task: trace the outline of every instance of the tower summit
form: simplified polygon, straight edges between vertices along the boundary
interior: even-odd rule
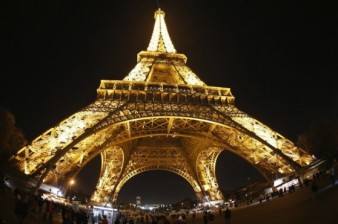
[[[205,86],[205,83],[199,79],[197,75],[186,65],[187,57],[183,54],[177,54],[170,38],[165,21],[165,12],[158,8],[154,15],[155,23],[149,45],[146,51],[141,51],[137,57],[137,64],[127,76],[122,80],[130,81],[153,82],[171,84],[179,84],[198,85]]]
[[[233,96],[229,88],[208,86],[186,65],[187,59],[185,55],[177,53],[170,39],[164,19],[166,15],[159,8],[155,13],[155,23],[148,49],[138,54],[136,65],[123,80],[102,80],[97,91],[97,99],[81,110],[73,114],[39,136],[12,156],[10,163],[20,171],[36,179],[38,188],[42,182],[57,186],[66,185],[96,156],[101,156],[101,168],[96,188],[91,198],[92,203],[116,202],[121,189],[128,180],[141,173],[152,170],[163,170],[172,172],[184,178],[191,186],[200,202],[207,197],[211,200],[222,200],[223,196],[219,188],[215,171],[217,158],[223,150],[227,150],[241,157],[258,170],[270,185],[277,177],[289,175],[299,176],[315,161],[309,154],[284,137],[236,107]]]
[[[155,23],[152,35],[147,51],[159,52],[170,53],[176,53],[176,51],[171,41],[166,25],[164,18],[165,18],[165,12],[160,9],[158,9],[155,13],[154,15]]]

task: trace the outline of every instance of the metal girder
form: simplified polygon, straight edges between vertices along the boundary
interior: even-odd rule
[[[34,168],[30,169],[36,177],[54,183],[63,176],[72,175],[83,168],[82,163],[88,163],[86,157],[91,158],[101,152],[103,159],[109,147],[116,146],[124,142],[147,138],[154,139],[159,136],[168,138],[172,140],[176,138],[189,139],[194,139],[198,142],[202,139],[213,142],[219,153],[219,148],[231,150],[258,168],[266,178],[271,179],[277,176],[295,171],[292,164],[283,157],[274,152],[279,145],[280,136],[274,145],[256,129],[249,129],[243,119],[248,119],[248,116],[236,117],[236,122],[227,114],[215,113],[213,109],[206,106],[186,105],[170,105],[158,103],[139,103],[132,102],[125,104],[113,113],[95,112],[86,110],[75,115],[70,118],[71,122],[67,120],[54,129],[54,133],[62,133],[64,126],[77,128],[81,132],[74,132],[63,148],[61,147],[52,155],[55,149],[48,144],[56,141],[59,135],[49,132],[39,138],[44,140],[35,141],[30,147],[30,154],[22,154],[23,149],[15,156],[25,155],[27,159],[20,159],[21,164],[34,164]],[[121,174],[118,184],[106,180],[106,175],[111,176],[112,168],[108,167],[101,172],[99,184],[92,200],[97,201],[111,197],[115,201],[119,191],[128,178],[155,167],[177,173],[187,180],[194,188],[197,195],[207,194],[213,199],[217,200],[222,197],[216,184],[216,178],[211,164],[203,169],[193,164],[188,165],[195,168],[180,175],[178,171],[183,166],[173,167],[167,165],[140,167],[134,171],[127,167],[125,172],[134,174]],[[299,161],[305,161],[303,154],[293,155],[299,151],[292,151],[290,144],[284,150],[298,158],[304,158]],[[81,125],[82,129],[78,128],[76,120],[90,123],[90,129],[85,125]],[[201,153],[210,151],[210,147],[200,149],[196,158],[202,158]],[[45,155],[49,153],[51,158],[45,162],[39,162],[39,158],[48,159]],[[115,186],[102,188],[102,183],[109,183]],[[94,122],[87,121],[89,116],[94,113]],[[194,164],[204,164],[206,163],[196,159]],[[166,165],[169,161],[160,160]],[[38,148],[46,149],[41,152]],[[188,156],[190,151],[185,150]],[[74,138],[78,133],[80,137]],[[106,192],[108,188],[112,192]],[[256,137],[252,136],[253,131]]]

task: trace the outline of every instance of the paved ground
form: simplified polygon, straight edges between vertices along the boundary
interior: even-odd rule
[[[284,196],[280,198],[273,199],[268,202],[251,206],[232,209],[232,217],[231,224],[306,224],[313,224],[317,223],[330,224],[338,224],[338,184],[334,187],[328,185],[329,181],[325,178],[319,182],[319,193],[315,196],[309,187],[304,187],[293,193]],[[17,223],[14,214],[14,198],[12,192],[6,191],[0,193],[0,217],[6,220],[8,224],[13,224]],[[188,216],[186,224],[203,224],[202,214],[198,214],[195,220],[191,220],[191,216]],[[26,224],[35,224],[42,223],[40,218],[29,215],[24,222]],[[225,224],[225,219],[216,212],[215,213],[215,220],[208,224]],[[58,214],[54,223],[61,223]]]
[[[308,186],[301,189],[299,189],[295,192],[284,196],[281,198],[274,199],[266,203],[258,204],[247,207],[238,208],[232,209],[232,213],[231,224],[320,224],[338,224],[338,185],[328,187],[325,180],[320,186],[319,194],[315,196]],[[221,216],[217,215],[217,211],[214,216],[216,217],[214,222],[209,222],[209,224],[225,224],[225,219]],[[203,223],[201,215],[200,214],[196,221],[188,220],[188,224],[197,223]]]

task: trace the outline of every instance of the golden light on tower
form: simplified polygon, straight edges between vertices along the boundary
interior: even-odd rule
[[[215,169],[217,158],[223,150],[227,150],[239,156],[258,169],[269,183],[277,176],[298,174],[316,160],[302,149],[297,147],[289,140],[237,108],[230,88],[210,86],[206,85],[187,65],[187,56],[177,53],[170,39],[164,19],[165,13],[160,9],[155,12],[155,23],[148,49],[137,54],[137,64],[123,80],[101,80],[96,100],[81,110],[75,113],[38,137],[30,144],[22,148],[11,158],[11,162],[23,172],[35,177],[38,181],[56,185],[66,177],[73,177],[97,155],[101,156],[101,169],[96,189],[91,198],[93,202],[116,202],[119,192],[129,179],[143,172],[151,170],[165,170],[181,176],[192,186],[198,200],[205,198],[212,200],[221,200],[223,197],[218,186]],[[70,188],[76,182],[71,179],[68,183]]]
[[[158,9],[155,13],[154,17],[155,21],[154,29],[153,32],[147,51],[160,52],[173,53],[177,52],[176,51],[172,43],[167,30],[166,24],[164,20],[165,14],[161,9]]]

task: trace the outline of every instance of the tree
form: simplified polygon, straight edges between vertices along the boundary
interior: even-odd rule
[[[325,160],[331,163],[338,158],[338,118],[335,117],[331,118],[327,118],[321,119],[312,124],[306,132],[298,137],[298,142],[299,146],[312,154],[317,158]]]
[[[25,145],[27,141],[22,131],[16,127],[16,123],[15,120],[14,115],[7,110],[3,108],[0,107],[0,161],[3,161],[2,162],[6,160],[18,150]]]

